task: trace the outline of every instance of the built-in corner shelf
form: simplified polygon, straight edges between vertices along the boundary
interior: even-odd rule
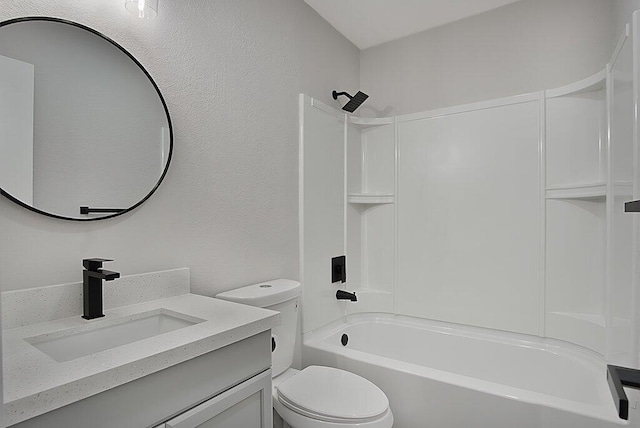
[[[546,199],[593,199],[604,198],[607,193],[607,184],[603,182],[597,182],[595,183],[562,186],[547,188],[546,193]],[[624,196],[632,194],[632,182],[621,182],[623,181],[614,183],[614,196]]]
[[[382,194],[360,193],[353,193],[348,195],[347,200],[348,203],[357,204],[393,204],[395,199],[393,194]]]
[[[546,193],[546,199],[587,199],[598,198],[606,196],[607,187],[606,183],[600,182],[595,183],[563,186],[547,188]]]
[[[559,312],[551,312],[551,314],[561,317],[569,318],[578,321],[589,324],[595,327],[600,328],[605,328],[605,323],[604,316],[600,315],[570,312]]]
[[[350,116],[348,121],[352,124],[357,126],[362,129],[393,124],[394,122],[394,117],[376,118],[366,118],[362,117]]]
[[[596,92],[605,89],[606,83],[607,69],[605,68],[599,72],[580,81],[558,88],[545,91],[546,98],[551,98],[570,95],[573,95],[590,92]]]

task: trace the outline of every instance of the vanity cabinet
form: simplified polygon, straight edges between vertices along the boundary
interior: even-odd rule
[[[74,428],[79,427],[106,428],[192,428],[242,427],[247,428],[271,428],[271,334],[269,329],[258,334],[144,377],[14,425],[10,428]],[[137,370],[135,366],[122,369],[132,371]],[[156,358],[164,358],[161,353]]]

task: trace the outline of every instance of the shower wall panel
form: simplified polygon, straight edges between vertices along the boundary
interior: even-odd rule
[[[347,220],[346,241],[346,252],[348,264],[346,288],[350,290],[361,287],[362,282],[362,269],[363,257],[362,245],[363,237],[362,233],[363,225],[361,206],[352,204],[346,204],[346,216]],[[347,147],[346,151],[347,167],[347,194],[361,193],[362,184],[362,148],[360,131],[352,125],[347,126]]]
[[[398,279],[395,296],[397,313],[452,322],[531,334],[539,334],[541,307],[540,215],[539,147],[540,141],[540,104],[538,100],[416,120],[402,121],[398,126]]]
[[[609,178],[615,197],[609,199],[608,214],[611,220],[609,233],[610,237],[611,256],[608,282],[610,283],[608,299],[609,307],[607,322],[610,327],[608,338],[609,361],[619,365],[638,367],[638,336],[634,333],[636,322],[634,297],[637,289],[633,273],[636,268],[633,256],[634,221],[638,223],[638,218],[632,214],[624,213],[624,202],[638,198],[634,196],[634,130],[635,110],[633,73],[634,45],[631,38],[623,38],[619,51],[611,65],[610,92],[611,123],[610,168]],[[634,15],[634,27],[638,28],[638,20],[640,16],[637,11]],[[630,28],[626,28],[625,36],[630,36]],[[635,229],[637,234],[637,223]]]
[[[344,312],[344,303],[338,304],[335,297],[336,287],[331,281],[331,258],[345,254],[344,236],[345,232],[344,209],[345,205],[344,186],[345,181],[344,144],[344,116],[334,114],[331,110],[320,108],[308,97],[300,96],[301,117],[300,185],[301,263],[301,278],[303,285],[303,332],[307,332],[326,324],[342,316]]]

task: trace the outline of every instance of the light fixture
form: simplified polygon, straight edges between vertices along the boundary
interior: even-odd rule
[[[125,8],[131,13],[141,18],[145,19],[156,18],[158,11],[158,0],[125,0]]]

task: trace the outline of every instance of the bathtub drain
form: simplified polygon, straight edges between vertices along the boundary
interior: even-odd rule
[[[341,338],[341,342],[343,346],[346,346],[348,342],[349,339],[347,334],[343,334]]]

